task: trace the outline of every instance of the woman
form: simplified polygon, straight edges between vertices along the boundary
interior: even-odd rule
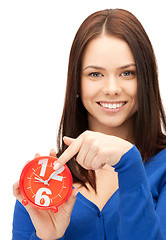
[[[60,125],[58,139],[58,161],[55,167],[60,168],[63,164],[67,163],[73,175],[73,189],[70,197],[59,209],[58,213],[54,214],[50,211],[37,210],[28,205],[24,208],[20,203],[22,199],[17,182],[13,187],[14,194],[18,200],[16,204],[13,223],[13,240],[26,239],[41,239],[45,240],[62,239],[129,239],[166,239],[166,160],[166,137],[161,128],[166,129],[166,121],[159,91],[157,69],[154,53],[148,37],[140,22],[129,12],[121,9],[98,11],[88,17],[81,25],[74,39],[70,54],[66,95],[63,113]],[[56,156],[55,150],[51,150],[50,155]]]

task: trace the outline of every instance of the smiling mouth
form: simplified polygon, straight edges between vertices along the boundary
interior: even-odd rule
[[[112,110],[114,109],[118,109],[125,105],[127,102],[124,101],[124,102],[111,103],[107,102],[98,102],[98,104],[104,108]]]

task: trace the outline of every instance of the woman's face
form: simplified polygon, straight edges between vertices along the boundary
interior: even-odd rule
[[[122,125],[128,121],[129,123],[132,116],[137,110],[137,78],[135,61],[130,48],[126,42],[119,38],[107,35],[101,35],[101,36],[91,41],[87,46],[83,55],[82,63],[81,82],[81,98],[84,106],[88,112],[88,117],[89,125],[91,130],[102,131],[102,128],[114,128]]]

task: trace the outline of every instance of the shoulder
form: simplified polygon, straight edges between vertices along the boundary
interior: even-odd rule
[[[159,168],[163,168],[161,169],[165,168],[166,170],[166,149],[164,149],[162,150],[155,155],[150,158],[145,162],[145,166],[146,168],[150,168],[154,167],[158,169]]]
[[[148,161],[144,163],[145,167],[146,173],[151,184],[153,185],[154,184],[159,186],[157,187],[161,190],[166,184],[166,149],[164,149],[152,157],[148,159]]]

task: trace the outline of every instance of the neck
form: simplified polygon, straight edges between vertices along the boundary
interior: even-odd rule
[[[89,130],[97,132],[101,132],[101,133],[118,137],[128,141],[132,143],[133,144],[135,143],[134,139],[133,130],[133,118],[128,119],[126,122],[119,126],[115,127],[111,127],[100,125],[97,123],[95,123],[91,124],[89,120]]]

